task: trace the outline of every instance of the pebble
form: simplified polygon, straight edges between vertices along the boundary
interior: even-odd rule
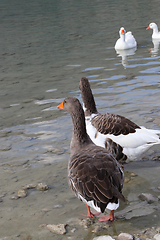
[[[157,233],[160,233],[160,227],[159,227],[156,229]]]
[[[19,197],[17,195],[13,195],[9,198],[12,200],[17,200]]]
[[[125,183],[129,183],[130,182],[130,178],[129,177],[125,177],[124,182]]]
[[[102,235],[104,236],[101,236],[93,238],[93,240],[116,240],[111,237],[112,236],[106,235]]]
[[[66,233],[66,225],[64,224],[53,225],[55,224],[52,225],[50,224],[45,227],[52,232],[63,235],[64,234]]]
[[[44,208],[40,210],[43,212],[47,212],[52,211],[50,209]]]
[[[139,198],[139,199],[143,201],[147,201],[148,204],[150,204],[154,202],[157,202],[158,200],[158,198],[153,195],[149,193],[142,193],[138,196]]]
[[[23,190],[25,189],[20,189],[17,194],[17,195],[19,198],[23,198],[27,196],[27,191]]]
[[[95,225],[92,231],[92,232],[97,233],[103,231],[105,229],[101,226],[97,225]]]
[[[78,229],[74,228],[69,232],[73,233]]]
[[[49,189],[49,186],[46,184],[42,183],[38,183],[37,186],[37,190],[41,191],[45,191]]]
[[[136,174],[132,172],[130,175],[132,176],[130,177],[136,177],[137,175]]]
[[[82,219],[79,221],[79,225],[84,227],[85,229],[89,228],[93,223],[94,225],[94,219],[90,218],[85,218],[87,219]]]
[[[117,239],[120,240],[133,240],[134,238],[131,234],[125,233],[121,233],[119,234]]]
[[[153,238],[153,240],[160,240],[160,234],[156,234]]]
[[[10,145],[4,144],[6,145],[1,145],[0,147],[0,151],[7,151],[11,150],[11,145],[9,144]]]
[[[54,210],[55,209],[64,207],[62,206],[64,205],[57,204],[55,205],[53,205]]]
[[[63,154],[65,151],[61,149],[57,148],[53,148],[49,151],[58,155],[59,155]]]
[[[34,184],[28,184],[22,188],[25,190],[26,189],[31,189],[36,188],[36,185]]]

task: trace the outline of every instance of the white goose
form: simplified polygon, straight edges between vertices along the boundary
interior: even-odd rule
[[[119,32],[120,38],[116,41],[115,48],[117,50],[123,50],[127,49],[134,48],[137,46],[137,43],[133,35],[132,36],[132,32],[130,31],[126,33],[125,29],[122,27],[121,27]]]
[[[153,30],[152,38],[155,39],[160,39],[160,32],[158,32],[158,28],[156,23],[150,23],[148,27],[147,26],[146,30],[150,29],[154,29]]]
[[[154,145],[160,144],[160,140],[158,134],[160,134],[160,130],[145,129],[145,127],[141,127],[136,124],[128,119],[122,116],[108,113],[99,113],[97,110],[93,95],[90,86],[89,82],[87,78],[82,78],[80,81],[79,87],[81,91],[85,116],[86,126],[87,132],[93,142],[97,145],[106,148],[106,139],[109,138],[113,141],[120,145],[123,149],[123,153],[131,160],[137,160],[143,152],[144,152]]]

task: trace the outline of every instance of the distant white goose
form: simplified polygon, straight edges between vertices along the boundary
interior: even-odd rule
[[[148,27],[147,26],[146,30],[150,29],[154,29],[153,30],[152,38],[155,39],[160,39],[160,32],[158,32],[158,28],[156,23],[150,23]]]
[[[132,36],[132,32],[130,31],[126,33],[125,29],[122,27],[121,27],[119,32],[120,38],[116,41],[115,48],[117,50],[123,50],[127,49],[134,48],[137,46],[137,43],[133,35]]]
[[[139,159],[140,155],[154,145],[160,144],[160,140],[158,134],[160,134],[160,130],[154,130],[139,126],[125,117],[108,113],[99,113],[97,110],[93,95],[90,86],[89,82],[87,78],[83,78],[80,80],[79,89],[80,87],[83,103],[83,109],[84,107],[86,126],[87,132],[93,142],[97,145],[106,148],[106,139],[110,138],[113,141],[118,144],[123,148],[123,153],[131,160],[135,160]]]

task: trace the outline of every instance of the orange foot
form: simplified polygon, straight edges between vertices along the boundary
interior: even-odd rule
[[[114,210],[111,210],[110,215],[108,216],[103,216],[98,219],[98,221],[102,222],[107,221],[113,221],[114,219]]]
[[[90,210],[90,207],[86,204],[85,204],[87,208],[88,212],[87,215],[81,214],[82,215],[86,217],[94,218],[95,217],[99,215],[101,213],[97,213],[93,214]]]

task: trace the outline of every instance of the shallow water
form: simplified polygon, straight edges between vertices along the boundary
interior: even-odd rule
[[[156,44],[154,50],[151,38],[152,30],[145,30],[149,23],[155,21],[160,27],[159,14],[160,9],[159,1],[135,1],[131,2],[125,1],[117,2],[100,0],[84,2],[74,1],[45,1],[39,0],[27,1],[18,1],[2,0],[0,4],[1,14],[1,22],[0,26],[1,36],[0,63],[1,74],[0,79],[0,173],[0,237],[7,239],[64,239],[71,237],[75,239],[92,239],[95,234],[92,233],[92,227],[85,231],[77,222],[82,213],[87,213],[84,204],[77,199],[68,187],[67,178],[67,163],[69,156],[69,148],[72,131],[72,125],[70,115],[55,108],[67,96],[75,96],[81,100],[80,92],[78,86],[81,77],[86,76],[90,81],[99,112],[109,112],[123,115],[139,124],[149,128],[160,129],[160,55]],[[159,197],[160,192],[157,188],[160,184],[160,163],[158,159],[160,152],[159,145],[148,151],[144,156],[143,160],[125,165],[126,176],[133,172],[137,175],[124,185],[124,194],[127,201],[121,204],[115,215],[120,218],[111,224],[105,224],[110,227],[100,234],[116,235],[121,231],[134,232],[147,227],[160,226],[160,207],[159,202],[150,205],[138,199],[138,195],[143,192],[149,192]],[[117,55],[114,49],[114,45],[119,36],[118,32],[121,26],[133,32],[138,44],[137,50],[126,57]],[[11,196],[24,186],[31,183],[35,184],[39,182],[46,182],[50,187],[47,192],[41,192],[35,189],[30,189],[26,198],[11,201]],[[66,236],[58,236],[39,226],[43,224],[57,224],[59,223],[68,223],[68,232]],[[72,234],[71,230],[76,227],[76,231]]]

